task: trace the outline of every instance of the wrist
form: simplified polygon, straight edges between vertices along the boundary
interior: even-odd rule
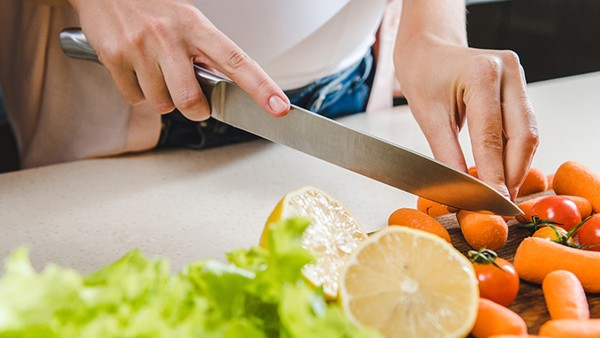
[[[466,10],[464,0],[404,0],[402,6],[402,13],[396,43],[410,46],[416,44],[434,42],[448,45],[463,46],[467,46],[466,22]]]

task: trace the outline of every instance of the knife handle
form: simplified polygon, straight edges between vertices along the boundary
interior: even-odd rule
[[[87,40],[84,34],[80,28],[69,28],[62,30],[59,36],[60,40],[60,44],[65,54],[70,57],[76,59],[92,61],[102,64],[101,63],[96,53]],[[194,64],[194,69],[196,77],[209,104],[211,104],[212,93],[217,83],[227,80]]]

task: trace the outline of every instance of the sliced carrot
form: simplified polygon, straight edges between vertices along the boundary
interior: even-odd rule
[[[480,298],[478,311],[476,321],[472,330],[471,335],[476,338],[481,338],[496,335],[504,335],[508,334],[515,335],[527,335],[527,327],[525,322],[522,317],[510,309],[485,298]]]
[[[521,279],[531,282],[541,284],[544,278],[550,273],[557,270],[566,270],[571,272],[576,275],[586,292],[596,293],[600,291],[600,252],[584,250],[573,248],[550,241],[546,239],[534,237],[527,237],[519,245],[515,253],[513,264]]]
[[[586,198],[591,202],[594,212],[600,212],[600,176],[584,165],[575,161],[567,161],[558,168],[555,174],[553,182],[553,188],[556,194],[581,196]]]
[[[467,243],[474,249],[478,250],[482,248],[486,248],[492,250],[497,250],[503,247],[507,241],[508,233],[508,225],[502,216],[479,213],[460,210],[457,214],[457,219],[462,233]]]
[[[542,282],[542,288],[547,308],[550,315],[551,319],[589,319],[590,315],[589,306],[584,289],[579,280],[572,272],[564,270],[556,270],[546,275]]]
[[[547,190],[548,184],[547,177],[545,173],[541,170],[537,168],[531,167],[526,176],[518,192],[518,197],[526,196],[532,194],[542,192]]]
[[[452,213],[448,208],[448,206],[440,203],[436,202],[420,197],[418,197],[417,202],[417,209],[427,214],[432,217],[437,217]]]
[[[393,226],[405,226],[421,230],[435,234],[444,239],[450,243],[451,239],[447,230],[439,221],[423,212],[412,208],[400,208],[391,213],[388,219],[388,225]]]
[[[600,318],[596,319],[563,319],[549,320],[540,327],[539,335],[546,335],[552,337],[563,338],[570,338],[574,337],[581,338],[596,338],[600,337]]]

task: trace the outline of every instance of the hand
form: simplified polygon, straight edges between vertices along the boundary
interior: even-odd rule
[[[289,109],[289,101],[283,92],[253,60],[220,31],[195,7],[187,0],[69,0],[78,13],[83,31],[103,64],[109,70],[116,85],[126,101],[135,105],[147,100],[158,113],[168,113],[177,107],[188,119],[201,120],[208,118],[210,114],[208,105],[194,74],[193,63],[198,63],[217,70],[235,82],[244,90],[267,112],[275,116],[285,115]]]
[[[458,133],[467,119],[473,154],[478,171],[479,178],[514,200],[528,170],[538,144],[538,133],[533,109],[527,95],[523,70],[516,54],[510,51],[499,51],[475,49],[433,38],[429,39],[417,39],[405,49],[396,50],[396,65],[401,86],[413,113],[429,143],[435,158],[456,168],[466,171],[466,163],[458,139]]]
[[[396,43],[394,58],[398,79],[413,113],[429,143],[435,158],[463,171],[467,170],[464,156],[457,135],[467,119],[478,177],[514,201],[528,171],[539,140],[535,116],[526,92],[526,84],[519,60],[515,53],[508,51],[480,50],[467,47],[465,24],[465,0],[403,0],[401,18]]]

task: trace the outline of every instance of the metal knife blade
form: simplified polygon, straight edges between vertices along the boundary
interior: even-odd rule
[[[433,159],[400,146],[353,129],[317,114],[293,105],[289,113],[285,117],[274,118],[265,113],[242,89],[232,82],[195,66],[196,75],[211,106],[211,116],[220,121],[255,134],[269,140],[292,148],[381,182],[419,196],[460,209],[506,215],[521,215],[522,211],[513,203],[494,189],[469,175],[458,171]],[[61,44],[66,54],[75,58],[98,61],[94,52],[87,42],[83,33],[78,29],[69,29],[61,32]]]

